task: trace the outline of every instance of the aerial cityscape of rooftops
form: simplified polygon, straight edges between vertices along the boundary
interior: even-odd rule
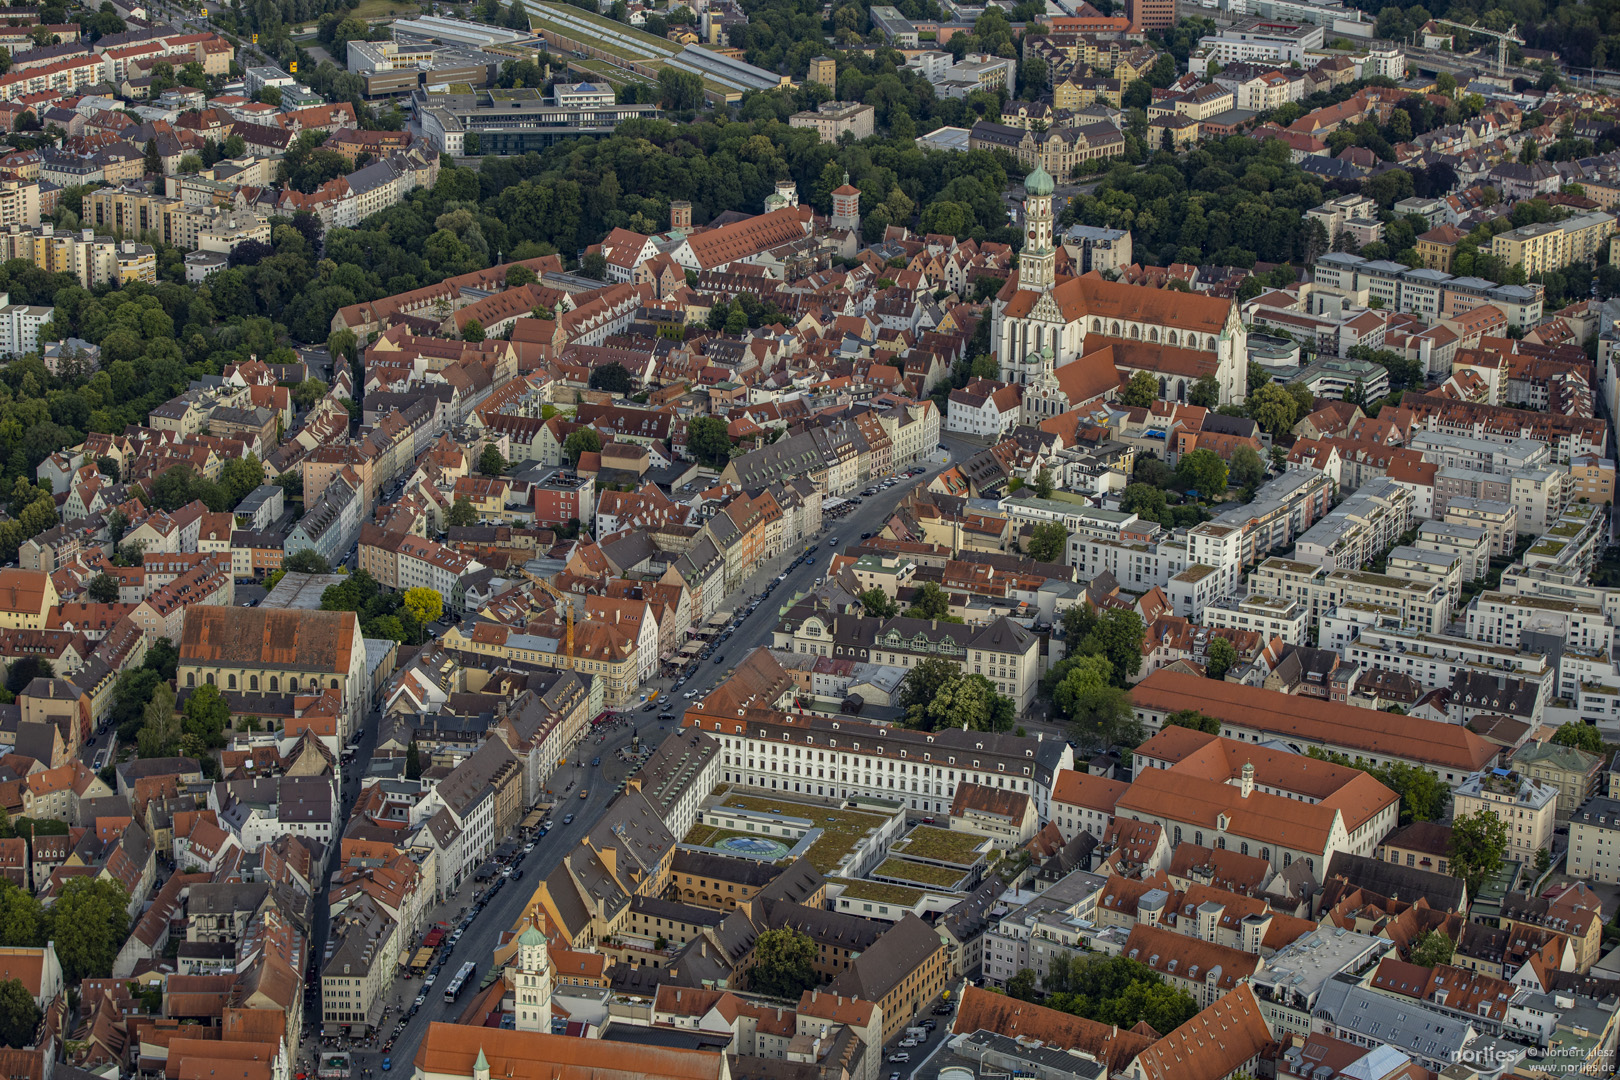
[[[1045,1080],[1568,1080],[1616,1076],[1620,1009],[1620,532],[1614,514],[1620,381],[1620,69],[1620,3],[1319,0],[18,0],[0,14],[0,1061],[5,1080]]]

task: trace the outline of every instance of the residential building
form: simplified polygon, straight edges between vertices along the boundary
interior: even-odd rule
[[[1557,809],[1558,789],[1505,769],[1498,768],[1479,773],[1453,790],[1453,816],[1458,819],[1484,811],[1500,819],[1506,828],[1508,844],[1506,856],[1528,867],[1533,866],[1536,853],[1552,843]]]

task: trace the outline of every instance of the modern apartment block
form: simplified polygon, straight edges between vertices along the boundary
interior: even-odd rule
[[[1321,255],[1313,266],[1313,278],[1317,288],[1355,297],[1363,305],[1372,299],[1382,300],[1386,309],[1420,314],[1431,318],[1450,317],[1486,303],[1497,305],[1507,316],[1510,324],[1527,328],[1542,319],[1544,288],[1540,284],[1502,285],[1475,277],[1458,277],[1438,270],[1416,269],[1388,260],[1370,260],[1358,255],[1335,252]]]

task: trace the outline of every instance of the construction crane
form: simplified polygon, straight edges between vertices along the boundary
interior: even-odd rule
[[[1434,22],[1440,25],[1448,25],[1460,30],[1496,39],[1498,54],[1497,76],[1504,78],[1509,44],[1525,45],[1525,41],[1516,34],[1516,24],[1506,32],[1493,31],[1474,24],[1466,24],[1444,19],[1435,19]]]
[[[567,668],[571,670],[575,667],[574,620],[574,609],[571,599],[548,581],[524,568],[522,573],[532,582],[540,587],[554,598],[565,609],[566,623],[565,656]]]

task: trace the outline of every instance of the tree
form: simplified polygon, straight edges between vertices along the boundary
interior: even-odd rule
[[[916,710],[918,715],[949,685],[961,677],[960,666],[953,662],[942,658],[925,658],[907,673],[901,686],[897,704],[911,713]]]
[[[1054,485],[1051,473],[1049,468],[1042,466],[1038,471],[1032,486],[1037,497],[1043,499],[1050,499],[1054,490]]]
[[[209,747],[223,745],[223,733],[230,721],[230,706],[213,683],[206,683],[191,690],[184,708],[184,732],[201,738]]]
[[[1211,679],[1222,680],[1239,658],[1236,648],[1227,638],[1216,636],[1209,643],[1206,658],[1206,674]]]
[[[1171,1032],[1198,1013],[1198,1004],[1187,992],[1172,987],[1146,965],[1126,957],[1083,952],[1053,956],[1043,983],[1048,995],[1043,1005],[1106,1024],[1128,1027],[1144,1022],[1161,1032]]]
[[[468,527],[474,525],[478,519],[477,510],[466,496],[458,496],[446,516],[447,525],[451,527]]]
[[[85,978],[111,976],[113,963],[128,934],[129,920],[127,913],[128,893],[116,880],[77,876],[68,880],[47,916],[48,932],[53,941],[68,984],[75,985]]]
[[[1140,669],[1145,626],[1140,615],[1129,609],[1113,609],[1099,616],[1089,605],[1083,604],[1065,612],[1063,626],[1070,643],[1069,650],[1072,656],[1100,655],[1109,661],[1115,686],[1124,688]]]
[[[1163,727],[1183,727],[1213,735],[1219,735],[1221,730],[1220,720],[1208,716],[1194,709],[1186,709],[1170,713],[1163,722]]]
[[[1031,559],[1042,562],[1059,563],[1064,561],[1068,532],[1061,522],[1041,522],[1034,526],[1028,545],[1027,553]]]
[[[102,572],[91,579],[87,587],[87,592],[91,600],[97,603],[108,604],[119,602],[120,588],[118,581],[109,574]]]
[[[0,945],[11,947],[37,947],[43,944],[44,911],[38,899],[18,887],[8,879],[0,882]]]
[[[282,569],[288,572],[315,574],[326,574],[331,572],[331,566],[325,558],[312,548],[305,548],[285,557],[282,564]]]
[[[1181,456],[1176,471],[1177,479],[1190,492],[1196,492],[1207,499],[1214,499],[1226,491],[1228,484],[1228,466],[1215,452],[1205,449],[1196,449]]]
[[[938,620],[950,617],[950,595],[935,582],[926,582],[914,591],[911,607],[906,612],[907,616],[912,618]]]
[[[1438,930],[1429,930],[1419,935],[1412,945],[1409,959],[1412,964],[1430,968],[1450,962],[1454,951],[1454,943],[1451,938]]]
[[[1161,488],[1145,483],[1132,483],[1126,487],[1121,497],[1121,510],[1128,513],[1134,513],[1143,518],[1162,522],[1167,506],[1167,502],[1164,492]]]
[[[462,340],[471,343],[483,342],[486,336],[484,329],[479,321],[475,319],[469,319],[462,328],[461,335]]]
[[[629,394],[633,387],[633,382],[630,372],[619,363],[612,362],[593,369],[589,379],[590,388],[618,394]]]
[[[1448,799],[1449,790],[1443,787],[1435,774],[1424,768],[1399,762],[1380,767],[1374,767],[1340,753],[1327,751],[1314,746],[1307,749],[1307,756],[1366,772],[1400,797],[1400,823],[1438,820]]]
[[[1149,407],[1159,396],[1159,383],[1149,372],[1139,371],[1133,375],[1119,395],[1119,400],[1122,405],[1129,407]]]
[[[508,463],[494,444],[490,443],[485,445],[480,455],[479,462],[479,472],[487,476],[498,476],[505,472],[508,467]]]
[[[817,986],[819,979],[814,969],[816,946],[809,934],[790,926],[763,931],[755,941],[754,964],[749,973],[750,987],[758,993],[797,1001],[803,992]]]
[[[328,387],[326,383],[321,380],[313,378],[304,379],[293,391],[292,397],[295,404],[298,408],[306,410],[312,407],[327,393]]]
[[[1189,391],[1188,400],[1191,405],[1214,409],[1219,403],[1220,389],[1218,381],[1212,376],[1206,375],[1199,378]]]
[[[159,175],[163,174],[162,159],[154,138],[149,138],[145,145],[143,167],[146,174],[151,175]]]
[[[1109,746],[1119,743],[1134,745],[1142,740],[1141,725],[1135,721],[1128,695],[1114,684],[1114,670],[1108,660],[1100,655],[1065,658],[1055,670],[1063,669],[1052,695],[1053,703],[1071,723],[1076,739],[1087,746]]]
[[[725,421],[719,417],[705,416],[693,419],[688,425],[687,438],[688,449],[701,462],[720,468],[730,459],[732,444]]]
[[[180,723],[175,707],[176,694],[168,683],[160,681],[151,688],[149,698],[141,712],[137,743],[137,754],[144,758],[173,756],[180,733]]]
[[[442,595],[436,590],[424,587],[415,587],[405,591],[402,597],[402,607],[412,615],[421,626],[426,626],[438,620],[444,612],[444,603]]]
[[[861,593],[858,598],[866,615],[885,619],[894,617],[899,611],[898,604],[879,588],[874,587]]]
[[[1037,975],[1032,969],[1024,968],[1008,979],[1006,986],[1007,995],[1024,1001],[1034,1002],[1037,997]]]
[[[1487,810],[1482,809],[1473,814],[1457,818],[1453,823],[1449,851],[1451,875],[1465,879],[1470,894],[1476,894],[1483,883],[1501,869],[1508,843],[1507,829],[1502,819]]]
[[[1250,446],[1240,446],[1233,452],[1229,469],[1230,479],[1233,484],[1241,488],[1251,488],[1259,484],[1265,473],[1265,465],[1257,452]]]
[[[1572,747],[1595,754],[1604,754],[1604,746],[1602,737],[1595,725],[1577,721],[1563,723],[1555,732],[1552,740],[1560,745]]]
[[[563,448],[564,453],[577,467],[584,453],[600,453],[602,444],[600,435],[594,428],[582,427],[570,433],[565,440]]]
[[[43,658],[34,656],[24,656],[12,662],[6,670],[5,688],[14,695],[21,694],[35,678],[54,678],[54,668],[51,662]]]
[[[422,764],[420,750],[417,741],[413,739],[408,743],[406,766],[406,778],[410,780],[419,780],[422,772]]]
[[[1249,394],[1246,405],[1249,415],[1262,429],[1275,438],[1287,433],[1299,419],[1299,402],[1286,388],[1272,382],[1260,387]]]
[[[6,1045],[15,1049],[31,1048],[35,1043],[35,1037],[43,1014],[36,1004],[33,995],[19,979],[11,978],[0,982],[0,1038]]]

